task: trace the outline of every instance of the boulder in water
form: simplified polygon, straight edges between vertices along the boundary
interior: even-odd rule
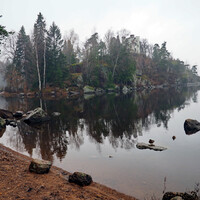
[[[200,122],[199,122],[196,120],[190,119],[186,119],[184,123],[184,129],[187,135],[190,135],[195,133],[199,131],[200,129]]]
[[[25,123],[29,124],[33,124],[45,122],[50,120],[50,119],[47,114],[42,108],[39,107],[29,113],[23,120]]]

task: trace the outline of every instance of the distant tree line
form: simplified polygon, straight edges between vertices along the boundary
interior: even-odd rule
[[[81,76],[84,85],[89,85],[95,87],[109,88],[118,85],[128,85],[133,86],[139,78],[144,82],[152,84],[183,82],[193,81],[197,74],[197,65],[191,67],[178,59],[174,59],[167,49],[165,41],[160,47],[158,44],[152,45],[145,39],[139,40],[139,38],[132,35],[126,30],[122,30],[115,34],[110,30],[107,31],[103,40],[99,38],[98,33],[94,33],[85,41],[83,45],[79,45],[78,35],[72,30],[66,37],[62,38],[60,28],[53,22],[51,26],[47,29],[43,15],[39,13],[33,27],[33,31],[31,35],[27,35],[23,25],[17,35],[16,34],[9,36],[3,26],[0,26],[0,43],[4,36],[8,37],[4,47],[4,56],[8,58],[6,64],[6,79],[8,87],[11,91],[23,91],[36,90],[43,91],[47,86],[54,87],[65,87],[73,83],[74,74],[77,78]],[[79,70],[75,70],[78,66]]]

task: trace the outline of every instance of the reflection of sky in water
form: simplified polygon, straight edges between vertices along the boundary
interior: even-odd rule
[[[164,188],[164,180],[166,176],[166,191],[185,191],[194,188],[194,184],[200,181],[200,162],[199,158],[200,146],[200,132],[190,136],[185,134],[183,127],[185,119],[190,118],[200,120],[200,103],[195,103],[195,101],[199,102],[199,98],[196,100],[187,100],[186,106],[179,106],[180,109],[174,107],[171,112],[167,130],[162,123],[150,123],[151,125],[146,128],[138,129],[143,133],[136,138],[132,136],[128,139],[124,136],[117,138],[110,132],[108,136],[103,136],[102,143],[98,143],[88,132],[88,128],[84,119],[79,120],[80,124],[85,124],[84,129],[79,127],[76,134],[70,134],[69,131],[65,131],[68,143],[67,154],[61,159],[54,154],[53,159],[55,165],[71,172],[78,171],[83,171],[92,175],[94,180],[101,183],[109,186],[127,194],[143,199],[145,195],[149,197],[154,194],[161,196]],[[23,143],[23,138],[17,134],[17,128],[8,127],[2,138],[0,138],[0,142],[14,149],[27,155],[28,154]],[[161,152],[156,152],[148,150],[139,150],[134,146],[138,142],[147,142],[151,138],[155,140],[155,144],[167,147],[168,150]],[[39,142],[37,142],[33,152],[32,156],[41,158]],[[150,120],[153,119],[150,114],[146,119]],[[172,135],[176,135],[176,140],[172,140]],[[139,119],[138,124],[142,122]]]

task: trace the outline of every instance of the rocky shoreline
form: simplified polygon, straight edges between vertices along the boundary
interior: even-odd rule
[[[174,87],[187,87],[200,86],[200,83],[190,83],[186,84],[182,84],[182,85],[178,84],[174,84],[168,85],[170,84],[154,85],[142,85],[135,87],[128,86],[124,85],[123,86],[115,85],[113,87],[105,89],[106,88],[97,88],[87,85],[83,87],[74,86],[74,87],[63,88],[63,89],[56,87],[50,87],[46,88],[40,93],[37,91],[16,92],[10,92],[4,91],[0,92],[0,96],[9,97],[30,98],[40,97],[47,98],[57,98],[70,97],[86,95],[100,95],[112,93],[117,93],[126,94],[131,93],[136,91],[151,90],[158,89],[162,89]]]

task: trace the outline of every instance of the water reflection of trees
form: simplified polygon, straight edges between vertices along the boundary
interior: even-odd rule
[[[179,110],[184,108],[191,98],[195,103],[197,100],[197,90],[193,88],[177,90],[173,89],[165,90],[154,90],[151,92],[143,92],[126,95],[107,95],[86,100],[81,99],[75,100],[67,100],[65,99],[57,101],[53,100],[43,101],[45,108],[49,114],[55,111],[61,112],[60,116],[56,118],[52,118],[51,122],[38,127],[30,127],[22,123],[19,124],[19,137],[21,137],[27,152],[32,155],[34,149],[40,148],[40,154],[43,159],[48,159],[52,160],[54,155],[61,159],[64,158],[67,152],[68,145],[77,149],[84,143],[84,134],[87,134],[90,140],[98,145],[104,143],[106,138],[114,148],[121,148],[130,149],[134,147],[136,138],[141,135],[144,130],[148,130],[154,124],[168,128],[168,123],[174,110],[175,109]],[[26,111],[39,106],[39,100],[35,99],[23,100],[22,104],[19,103],[15,104],[13,98],[8,104],[12,109],[10,110],[22,110]]]

